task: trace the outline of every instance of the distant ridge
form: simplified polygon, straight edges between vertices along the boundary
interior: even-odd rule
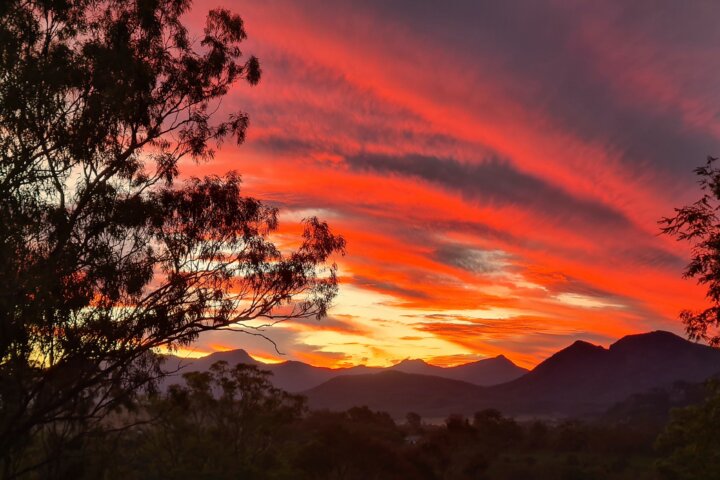
[[[343,410],[356,406],[367,406],[372,409],[384,411],[399,416],[411,411],[427,415],[445,416],[450,413],[459,413],[467,410],[467,405],[475,403],[477,398],[483,391],[483,387],[456,380],[432,376],[406,373],[390,369],[378,373],[353,376],[339,376],[315,388],[303,393],[308,396],[311,408],[318,409]]]
[[[271,372],[274,385],[285,390],[306,395],[312,408],[345,409],[358,404],[400,415],[413,411],[425,415],[442,416],[452,413],[473,413],[479,409],[493,407],[510,414],[566,416],[598,413],[633,395],[657,388],[665,388],[678,381],[700,382],[720,372],[720,350],[688,341],[670,332],[655,331],[623,337],[607,348],[582,341],[577,341],[546,359],[529,372],[519,367],[502,355],[454,367],[445,368],[431,365],[419,359],[407,359],[387,368],[361,366],[337,369],[318,367],[295,361],[289,361],[277,364],[265,364],[254,359],[243,350],[219,352],[197,359],[182,359],[168,355],[165,368],[171,372],[181,366],[180,372],[205,371],[216,361],[223,360],[232,365],[238,363],[253,364]],[[178,375],[165,381],[165,386],[183,381]]]
[[[365,375],[361,377],[340,377],[305,392],[312,408],[342,409],[351,404],[363,404],[398,415],[411,411],[426,415],[446,415],[450,413],[472,413],[483,408],[494,407],[511,414],[568,416],[598,413],[629,396],[655,388],[667,387],[678,381],[700,382],[720,372],[720,350],[690,342],[669,332],[657,331],[622,338],[608,348],[578,341],[554,354],[525,375],[506,383],[489,387],[482,387],[465,382],[447,384],[447,378],[406,373],[389,381],[387,375]]]
[[[230,365],[235,365],[239,363],[253,365],[261,365],[261,363],[252,358],[245,350],[239,349],[229,351],[215,352],[206,356],[193,359],[191,358],[183,358],[172,355],[165,355],[163,367],[165,371],[174,373],[168,380],[172,383],[176,383],[180,374],[193,371],[207,371],[213,363],[220,361],[225,361]]]
[[[407,359],[386,369],[378,367],[357,366],[348,368],[332,369],[324,367],[316,367],[299,361],[288,361],[276,364],[265,364],[254,359],[242,349],[224,352],[216,352],[205,357],[194,359],[183,359],[173,356],[166,356],[165,369],[172,372],[178,371],[178,374],[164,381],[165,386],[182,381],[180,375],[185,372],[206,371],[214,362],[223,360],[232,365],[239,363],[256,365],[273,373],[271,380],[276,387],[295,393],[310,389],[339,376],[350,376],[387,371],[393,371],[436,376],[449,379],[460,380],[477,385],[494,385],[516,379],[529,371],[518,366],[502,355],[454,367],[440,367],[431,365],[419,359]]]
[[[527,369],[517,366],[503,355],[452,367],[440,367],[431,365],[419,359],[407,359],[387,369],[405,373],[438,376],[444,378],[458,380],[482,386],[493,385],[513,380],[527,373]]]

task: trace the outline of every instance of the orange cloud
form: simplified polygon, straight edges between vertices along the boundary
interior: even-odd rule
[[[676,317],[680,309],[702,305],[702,290],[680,277],[689,250],[658,234],[657,220],[696,195],[690,170],[709,153],[720,151],[720,117],[711,106],[718,93],[715,54],[720,38],[712,27],[700,36],[692,22],[714,17],[700,6],[688,8],[688,18],[678,19],[660,7],[646,17],[623,15],[623,4],[568,9],[555,3],[518,10],[506,5],[459,1],[445,7],[441,22],[427,6],[403,2],[275,2],[242,2],[227,5],[243,14],[251,40],[246,49],[260,56],[265,76],[257,89],[234,89],[219,111],[247,110],[252,121],[246,146],[224,146],[212,163],[186,166],[186,175],[237,169],[244,175],[246,192],[281,208],[281,227],[275,238],[285,247],[295,246],[303,216],[319,215],[348,240],[348,255],[340,260],[341,294],[326,322],[289,325],[276,334],[290,357],[322,365],[385,364],[404,355],[433,359],[441,364],[502,353],[528,367],[577,338],[604,342],[625,334],[659,328],[682,331]],[[664,22],[671,22],[687,43],[679,46],[665,36]],[[245,338],[232,337],[221,344],[241,347]],[[272,354],[253,345],[259,356]]]

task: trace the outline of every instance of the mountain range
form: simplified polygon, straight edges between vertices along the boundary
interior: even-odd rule
[[[183,371],[205,370],[217,360],[255,364],[272,372],[274,386],[305,395],[311,408],[337,410],[364,405],[376,410],[386,411],[398,417],[412,411],[425,416],[444,417],[451,413],[471,414],[483,408],[496,408],[507,414],[539,416],[562,416],[597,414],[632,395],[655,389],[667,388],[678,382],[700,382],[720,372],[720,350],[688,341],[670,332],[657,331],[648,333],[626,336],[606,348],[580,340],[554,354],[529,371],[515,365],[505,357],[501,356],[451,368],[436,367],[419,360],[406,360],[388,368],[365,367],[361,366],[342,369],[323,368],[292,361],[271,365],[261,364],[241,350],[216,353],[203,358],[189,361]]]
[[[255,365],[272,373],[271,380],[274,386],[292,393],[299,393],[313,388],[339,376],[352,376],[376,374],[385,371],[402,372],[408,374],[415,374],[460,380],[474,385],[483,386],[495,385],[513,380],[526,374],[528,370],[518,366],[502,355],[453,367],[442,367],[431,365],[419,359],[407,359],[387,368],[360,366],[333,369],[313,366],[299,361],[288,361],[276,364],[268,364],[257,361],[242,349],[215,353],[196,359],[185,359],[173,356],[167,356],[164,365],[167,371],[183,373],[208,370],[211,365],[218,361],[225,361],[231,365],[241,363]],[[172,376],[166,383],[178,383],[178,376]]]

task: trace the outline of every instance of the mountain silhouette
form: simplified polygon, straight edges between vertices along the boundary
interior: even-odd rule
[[[551,356],[522,377],[499,385],[483,387],[466,382],[446,383],[450,379],[412,373],[396,374],[390,382],[386,376],[375,374],[352,377],[338,377],[306,392],[311,408],[343,409],[351,405],[364,405],[398,415],[411,411],[426,415],[446,415],[450,413],[471,413],[484,408],[497,408],[508,414],[562,416],[591,414],[601,412],[632,395],[656,388],[668,387],[677,381],[700,382],[720,372],[720,351],[706,346],[690,342],[669,332],[658,331],[644,334],[626,336],[607,348],[582,341],[578,341]],[[416,362],[399,367],[420,368]]]
[[[379,367],[358,366],[334,369],[323,367],[317,367],[298,361],[288,361],[276,364],[265,364],[254,359],[242,349],[224,352],[218,352],[196,359],[183,359],[173,356],[166,356],[164,367],[166,371],[178,372],[163,382],[164,386],[182,382],[180,375],[186,372],[207,371],[214,362],[223,360],[232,365],[239,363],[255,365],[272,373],[271,381],[275,387],[294,393],[301,392],[310,389],[339,376],[352,376],[391,371],[435,376],[450,379],[461,380],[477,385],[493,385],[513,380],[525,374],[527,370],[516,365],[504,356],[500,356],[453,367],[442,367],[431,365],[419,359],[407,359],[386,369]]]
[[[473,384],[484,386],[496,385],[519,378],[528,373],[527,369],[517,366],[513,362],[503,355],[462,365],[449,369],[445,376],[452,379],[464,381]]]
[[[390,370],[406,373],[426,375],[435,375],[441,372],[442,367],[433,366],[420,359],[406,359],[388,368]]]
[[[516,365],[503,355],[492,358],[485,359],[453,367],[442,367],[431,365],[419,359],[407,359],[387,369],[412,374],[431,375],[449,379],[459,380],[469,383],[483,386],[500,384],[520,377],[529,371]]]
[[[600,410],[633,394],[659,387],[666,387],[677,381],[698,382],[706,379],[720,371],[720,351],[707,346],[694,343],[668,332],[657,331],[648,333],[626,336],[611,345],[608,349],[580,341],[556,353],[520,379],[495,387],[491,393],[505,402],[505,410],[512,411],[542,413],[583,413]]]
[[[217,352],[199,358],[183,358],[173,355],[163,355],[164,360],[163,367],[165,371],[173,373],[170,380],[176,380],[179,375],[186,372],[207,371],[213,363],[220,361],[224,361],[231,365],[235,365],[239,363],[251,365],[260,365],[260,363],[251,357],[245,350],[239,349],[227,351]]]

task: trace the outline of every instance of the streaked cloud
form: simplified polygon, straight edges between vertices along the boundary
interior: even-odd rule
[[[280,241],[292,242],[300,219],[314,214],[325,218],[349,241],[347,255],[339,260],[342,287],[329,319],[321,323],[283,324],[268,332],[286,356],[325,365],[359,363],[386,365],[403,358],[420,357],[446,363],[502,353],[527,366],[578,338],[604,343],[625,334],[660,328],[681,332],[676,313],[703,302],[702,290],[679,277],[689,250],[658,234],[657,220],[696,195],[692,168],[720,149],[719,31],[714,25],[720,6],[709,2],[600,2],[576,4],[552,1],[456,2],[440,3],[427,0],[369,1],[272,0],[255,2],[225,2],[244,17],[250,38],[246,49],[260,56],[265,74],[259,87],[233,89],[220,111],[243,108],[252,118],[246,146],[224,146],[213,163],[187,166],[195,174],[236,169],[244,174],[246,192],[282,208]],[[258,355],[276,355],[266,342],[225,333],[203,336],[196,348],[210,350],[212,345],[246,345]]]

